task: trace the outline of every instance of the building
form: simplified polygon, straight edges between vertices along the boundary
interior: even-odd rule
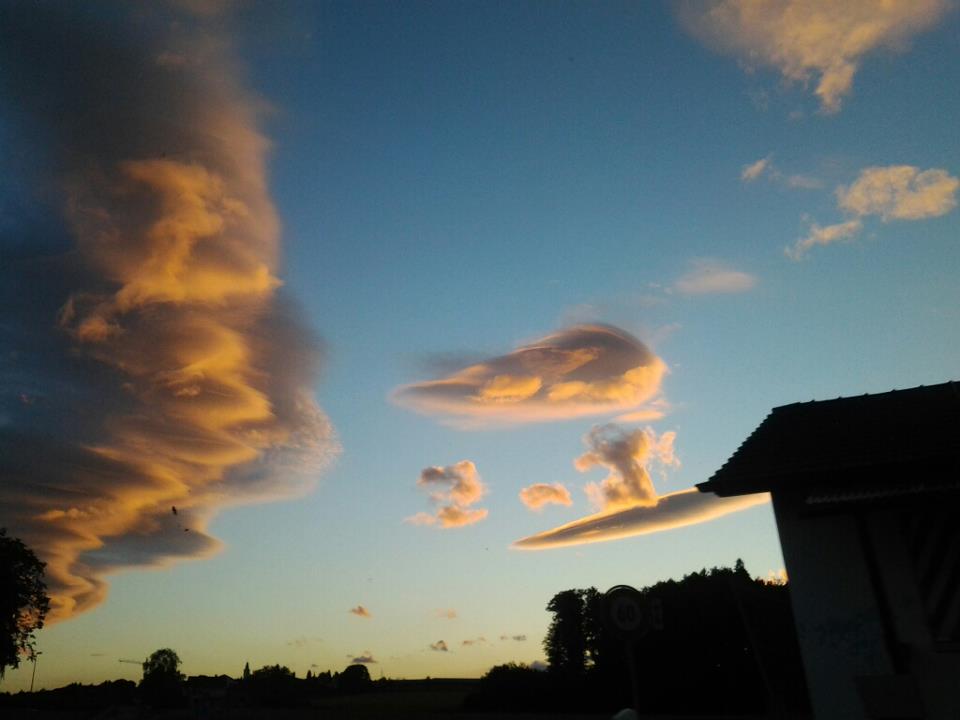
[[[723,466],[698,489],[724,496],[770,491],[790,584],[796,625],[816,718],[960,718],[960,384],[952,383],[827,401],[799,403],[775,408]]]

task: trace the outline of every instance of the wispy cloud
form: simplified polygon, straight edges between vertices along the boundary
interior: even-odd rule
[[[404,386],[397,389],[392,396],[396,402],[418,411],[444,417],[463,429],[493,424],[539,422],[638,410],[655,399],[667,369],[663,361],[629,333],[611,326],[599,325],[581,325],[560,331],[517,349],[510,353],[468,366],[443,378]]]
[[[514,635],[512,636],[512,640],[520,642],[526,641],[527,640],[527,636],[522,634],[518,635]]]
[[[852,239],[858,235],[862,229],[862,222],[858,219],[852,220],[831,225],[823,226],[811,222],[807,235],[800,239],[791,247],[786,249],[787,255],[796,261],[812,248],[819,245],[829,245],[839,241]]]
[[[772,153],[750,164],[743,166],[740,177],[741,181],[745,183],[751,183],[761,178],[781,185],[790,189],[807,190],[819,189],[823,187],[823,181],[816,177],[800,173],[792,174],[787,174],[781,171],[773,162],[773,155]]]
[[[356,616],[363,618],[368,619],[372,617],[372,613],[365,607],[361,605],[351,608],[348,612]]]
[[[442,528],[454,528],[474,524],[484,519],[488,513],[486,509],[470,507],[479,501],[485,494],[487,489],[473,462],[465,460],[446,467],[434,466],[423,469],[417,485],[430,490],[430,501],[439,506],[434,514],[422,512],[407,518],[407,522],[417,525],[437,525]]]
[[[538,511],[548,504],[556,504],[568,506],[572,505],[572,499],[566,487],[559,483],[550,484],[544,483],[538,483],[522,488],[518,495],[522,503],[531,510]]]
[[[486,644],[487,642],[486,637],[481,636],[473,639],[465,639],[461,642],[461,646],[469,647],[470,646],[482,644]]]
[[[358,656],[352,657],[351,662],[355,664],[375,664],[378,662],[369,650],[367,650]]]
[[[437,640],[439,641],[430,644],[429,646],[430,650],[440,652],[448,652],[448,646],[444,640]]]
[[[106,596],[106,574],[128,567],[155,567],[216,552],[221,543],[206,532],[210,521],[222,507],[301,495],[313,487],[323,466],[338,451],[331,427],[312,395],[320,349],[289,301],[278,295],[279,222],[267,188],[265,161],[268,143],[257,129],[260,103],[242,88],[226,40],[211,25],[204,36],[190,34],[185,23],[170,23],[150,33],[140,31],[141,13],[131,9],[129,23],[99,23],[97,13],[71,12],[66,5],[52,4],[4,11],[0,43],[8,98],[57,148],[45,184],[65,189],[52,216],[63,216],[73,247],[52,258],[48,248],[0,265],[0,325],[18,353],[13,362],[5,352],[0,383],[34,402],[0,397],[0,417],[11,417],[0,429],[0,518],[46,562],[54,622],[95,606]]]
[[[837,187],[836,194],[839,209],[853,218],[845,221],[822,227],[812,222],[808,234],[786,249],[786,254],[796,261],[816,245],[827,245],[856,237],[863,228],[863,217],[879,216],[883,222],[927,219],[947,214],[957,206],[957,196],[960,180],[941,168],[922,171],[914,166],[896,165],[870,167],[863,170],[851,185]]]
[[[771,0],[765,3],[746,0],[715,0],[711,2],[688,2],[681,6],[680,18],[691,32],[713,47],[736,55],[748,66],[764,65],[777,68],[787,80],[802,83],[805,87],[812,79],[823,113],[839,112],[844,97],[850,93],[856,72],[866,56],[878,48],[903,49],[911,37],[934,26],[949,7],[947,0],[912,0],[908,2],[876,2],[872,0]]]
[[[772,154],[767,156],[747,165],[742,168],[741,175],[741,180],[748,183],[756,180],[767,170],[772,158]]]
[[[728,514],[769,502],[769,495],[765,493],[727,498],[701,493],[695,487],[658,497],[656,504],[649,506],[636,506],[610,512],[603,512],[580,519],[541,533],[520,539],[513,544],[514,549],[537,550],[615,540],[664,531],[710,521]]]
[[[434,612],[438,618],[451,620],[457,618],[457,614],[456,610],[452,609],[438,609]]]
[[[722,294],[740,293],[748,291],[756,285],[756,277],[746,272],[736,269],[721,261],[707,258],[692,260],[690,269],[676,280],[673,287],[677,292],[684,295]]]

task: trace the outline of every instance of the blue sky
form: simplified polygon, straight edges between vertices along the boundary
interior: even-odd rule
[[[467,366],[489,367],[518,348],[579,325],[613,327],[639,341],[668,368],[631,408],[659,411],[644,422],[620,422],[623,434],[674,435],[675,462],[642,461],[658,494],[676,492],[709,478],[774,405],[936,383],[957,378],[960,314],[957,179],[960,170],[958,13],[940,2],[894,5],[889,18],[862,3],[818,5],[836,32],[825,37],[803,32],[812,21],[788,2],[772,3],[769,17],[741,13],[734,1],[701,6],[652,3],[371,3],[238,4],[223,15],[147,13],[131,22],[191,73],[191,49],[202,48],[233,79],[218,97],[268,140],[266,194],[279,219],[277,276],[299,334],[318,337],[319,374],[308,385],[336,435],[322,438],[327,465],[292,488],[272,484],[269,504],[245,494],[197,507],[206,534],[224,546],[194,545],[149,557],[207,558],[105,575],[110,594],[41,633],[40,685],[140,676],[138,666],[116,662],[168,646],[178,650],[187,673],[238,673],[244,662],[338,669],[369,651],[387,676],[476,676],[498,662],[541,660],[547,601],[560,589],[628,583],[638,586],[741,558],[757,576],[783,567],[771,510],[763,504],[706,523],[603,543],[530,552],[509,549],[514,541],[597,512],[582,487],[604,480],[604,468],[576,470],[589,430],[625,413],[598,402],[589,415],[558,411],[535,422],[499,421],[473,426],[393,397],[400,387],[448,378]],[[63,204],[43,183],[46,138],[19,119],[14,86],[3,105],[3,133],[25,147],[0,190],[9,217],[0,240],[20,258],[32,252],[22,226],[40,227],[29,198]],[[442,486],[417,481],[425,467],[449,467],[471,461],[487,493],[459,508],[487,510],[483,519],[458,528],[404,521],[435,508],[427,495]],[[3,431],[31,423],[21,396],[30,359],[11,355],[3,370]],[[573,503],[530,511],[517,498],[522,487],[563,483]],[[238,119],[239,157],[260,158]],[[28,671],[8,672],[5,689],[29,685]],[[85,27],[106,23],[112,9],[90,12]],[[137,146],[138,160],[159,156],[164,148]],[[63,246],[83,233],[64,221]],[[285,344],[268,366],[282,375]],[[24,519],[21,534],[45,535]],[[208,50],[209,36],[230,46]],[[68,287],[56,303],[85,288]],[[348,612],[362,604],[368,619]],[[866,27],[866,42],[849,41]]]

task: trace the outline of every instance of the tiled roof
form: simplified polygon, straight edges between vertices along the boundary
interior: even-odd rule
[[[947,478],[925,476],[951,468],[951,482],[960,468],[960,383],[948,382],[943,384],[877,394],[792,404],[775,408],[720,469],[707,481],[696,486],[703,492],[713,492],[722,496],[747,494],[795,486],[844,484],[846,480],[863,490],[881,484],[886,488],[921,484],[941,485]]]

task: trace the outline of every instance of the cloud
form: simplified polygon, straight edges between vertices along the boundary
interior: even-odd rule
[[[378,661],[374,658],[369,650],[365,650],[361,655],[352,658],[351,662],[355,664],[376,664]]]
[[[193,33],[185,23],[170,21],[166,9],[89,13],[70,4],[14,5],[0,8],[0,75],[12,104],[27,122],[17,122],[21,156],[44,159],[20,170],[23,183],[64,190],[56,199],[45,189],[3,226],[4,260],[0,272],[0,400],[0,440],[0,516],[45,562],[54,622],[92,608],[106,597],[106,574],[130,567],[153,567],[214,554],[222,544],[206,531],[216,512],[232,505],[293,497],[308,492],[337,448],[332,428],[312,396],[321,348],[278,287],[279,223],[267,187],[267,142],[257,128],[261,102],[242,89],[226,37]],[[159,61],[165,52],[191,62]]]
[[[508,354],[470,365],[439,379],[402,386],[392,393],[393,401],[419,412],[438,415],[461,428],[473,428],[486,425],[552,421],[638,410],[655,399],[667,369],[663,361],[635,338],[624,331],[611,326],[593,324],[574,326],[520,347]]]
[[[527,636],[522,634],[520,635],[513,635],[512,638],[515,641],[522,642],[527,640]]]
[[[658,436],[649,428],[628,431],[614,424],[595,426],[583,439],[589,450],[573,461],[575,466],[582,473],[596,467],[606,468],[610,474],[600,483],[590,483],[585,488],[589,498],[596,507],[605,510],[641,505],[651,506],[657,503],[657,497],[648,470],[648,465],[655,463],[665,468],[678,466],[679,462],[674,453],[675,432],[670,431]]]
[[[434,651],[443,652],[448,652],[448,646],[444,640],[438,640],[438,641],[429,645],[429,648]]]
[[[764,176],[768,181],[778,183],[790,189],[810,190],[823,188],[823,181],[813,176],[801,174],[786,174],[774,165],[772,153],[750,164],[743,166],[740,177],[742,182],[751,183]]]
[[[811,223],[808,234],[796,242],[792,248],[786,248],[786,254],[796,261],[812,248],[818,245],[828,245],[843,240],[851,239],[857,236],[862,229],[862,222],[858,219],[852,220],[822,227],[815,223]]]
[[[674,290],[684,295],[725,294],[745,292],[753,288],[756,284],[756,277],[748,273],[733,268],[720,261],[711,259],[696,259],[691,264],[691,268],[674,283]]]
[[[372,615],[368,609],[361,605],[351,608],[348,612],[362,618],[368,619],[372,617]]]
[[[451,620],[457,618],[457,612],[453,609],[437,609],[435,612],[436,616],[442,619],[446,619]]]
[[[521,489],[519,496],[522,503],[531,510],[538,511],[548,504],[572,505],[572,500],[569,491],[560,483],[549,484],[545,483],[537,483]]]
[[[585,489],[591,501],[600,512],[517,541],[512,546],[519,549],[542,549],[618,539],[661,531],[707,521],[770,500],[767,494],[730,498],[720,498],[711,494],[703,494],[694,488],[658,496],[651,479],[649,469],[653,465],[665,469],[678,466],[679,461],[674,452],[675,433],[669,431],[659,435],[649,428],[630,430],[611,424],[594,427],[583,439],[589,450],[575,460],[575,467],[582,472],[595,467],[605,467],[610,473],[601,483],[589,483]]]
[[[840,110],[843,98],[851,91],[854,77],[864,58],[871,52],[881,48],[902,49],[911,37],[934,26],[950,5],[946,0],[920,0],[878,3],[873,0],[851,0],[844,2],[829,0],[772,0],[768,2],[755,2],[751,0],[715,0],[711,2],[689,2],[681,6],[680,19],[688,30],[712,47],[738,56],[749,67],[766,64],[780,71],[785,79],[807,85],[813,79],[823,113],[834,113]]]
[[[956,196],[960,181],[940,168],[923,171],[913,166],[902,165],[898,166],[872,167],[863,170],[855,182],[848,187],[841,187],[836,190],[839,208],[858,217],[869,215],[879,215],[884,222],[893,219],[914,220],[941,216],[953,210],[957,204]]]
[[[418,525],[438,525],[442,528],[454,528],[474,524],[484,519],[489,512],[485,509],[468,507],[479,501],[485,494],[487,490],[473,462],[465,460],[446,467],[435,466],[424,468],[417,483],[421,487],[430,489],[430,501],[439,506],[434,515],[422,512],[406,519],[408,523]]]
[[[862,218],[873,215],[879,216],[884,223],[893,220],[917,220],[941,216],[956,208],[960,180],[942,169],[930,169],[923,171],[913,166],[900,165],[865,168],[851,185],[837,187],[836,194],[839,209],[852,216],[850,220],[823,227],[811,222],[809,234],[785,250],[787,255],[796,261],[815,245],[826,245],[852,238],[859,234],[863,227]]]
[[[598,513],[516,541],[512,547],[527,550],[537,550],[615,540],[659,532],[705,522],[770,501],[767,493],[726,498],[700,493],[695,487],[658,497],[655,505],[630,507],[623,509]]]
[[[763,174],[770,164],[773,155],[767,155],[767,156],[743,167],[741,174],[741,180],[748,183],[756,180]]]
[[[461,642],[461,646],[467,646],[467,647],[479,644],[486,644],[487,642],[486,638],[482,636],[474,639],[466,639]]]

